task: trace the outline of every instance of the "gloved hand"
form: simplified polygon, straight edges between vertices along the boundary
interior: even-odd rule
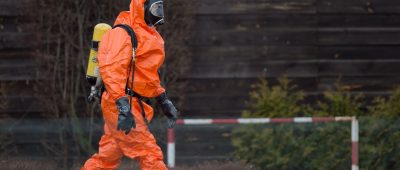
[[[120,97],[116,102],[117,107],[119,112],[118,117],[118,123],[117,130],[125,131],[125,134],[128,134],[131,130],[131,129],[136,127],[135,121],[131,112],[130,105],[128,97]]]
[[[172,103],[167,97],[166,93],[162,93],[161,95],[156,98],[157,102],[161,105],[162,110],[165,116],[167,116],[168,120],[168,128],[173,128],[176,122],[178,116],[178,112],[174,105]]]

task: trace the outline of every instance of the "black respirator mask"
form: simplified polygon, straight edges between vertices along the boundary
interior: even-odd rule
[[[165,23],[164,18],[163,4],[163,0],[146,0],[145,4],[144,4],[145,22],[150,26],[156,26],[161,25]]]

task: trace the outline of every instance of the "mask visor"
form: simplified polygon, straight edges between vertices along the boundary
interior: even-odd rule
[[[163,18],[164,16],[163,6],[163,2],[162,1],[158,1],[152,4],[151,5],[149,9],[150,12],[153,16]]]

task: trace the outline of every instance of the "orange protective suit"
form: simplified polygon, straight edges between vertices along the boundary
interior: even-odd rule
[[[129,67],[132,57],[132,49],[131,38],[125,30],[119,27],[107,32],[102,39],[100,43],[98,57],[100,74],[103,80],[106,90],[103,95],[101,106],[105,123],[104,128],[105,134],[103,135],[99,144],[99,152],[93,155],[84,165],[83,170],[102,169],[116,169],[118,166],[122,157],[126,156],[132,159],[138,159],[142,170],[160,170],[167,169],[163,161],[162,151],[156,143],[154,136],[150,133],[144,121],[139,104],[136,98],[133,98],[132,105],[132,110],[136,124],[136,128],[127,135],[122,131],[117,131],[118,115],[116,100],[121,97],[126,96],[125,91],[125,87],[128,76]],[[149,27],[144,20],[144,4],[145,0],[132,0],[130,7],[130,11],[121,12],[114,25],[121,24],[126,24],[132,27],[136,34],[138,41],[138,47],[136,52],[136,56],[134,78],[134,91],[144,97],[155,97],[166,91],[161,86],[158,71],[164,60],[164,41],[154,27]],[[153,110],[151,106],[143,103],[147,120],[150,121],[153,117]]]

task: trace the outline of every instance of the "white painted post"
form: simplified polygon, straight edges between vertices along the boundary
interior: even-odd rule
[[[175,134],[174,129],[168,129],[167,134],[168,141],[167,150],[167,159],[168,167],[170,168],[174,168],[175,166]]]
[[[351,132],[352,150],[352,165],[351,169],[354,170],[359,170],[359,155],[358,151],[359,135],[359,126],[358,121],[356,117],[353,117],[353,119],[351,125]]]

